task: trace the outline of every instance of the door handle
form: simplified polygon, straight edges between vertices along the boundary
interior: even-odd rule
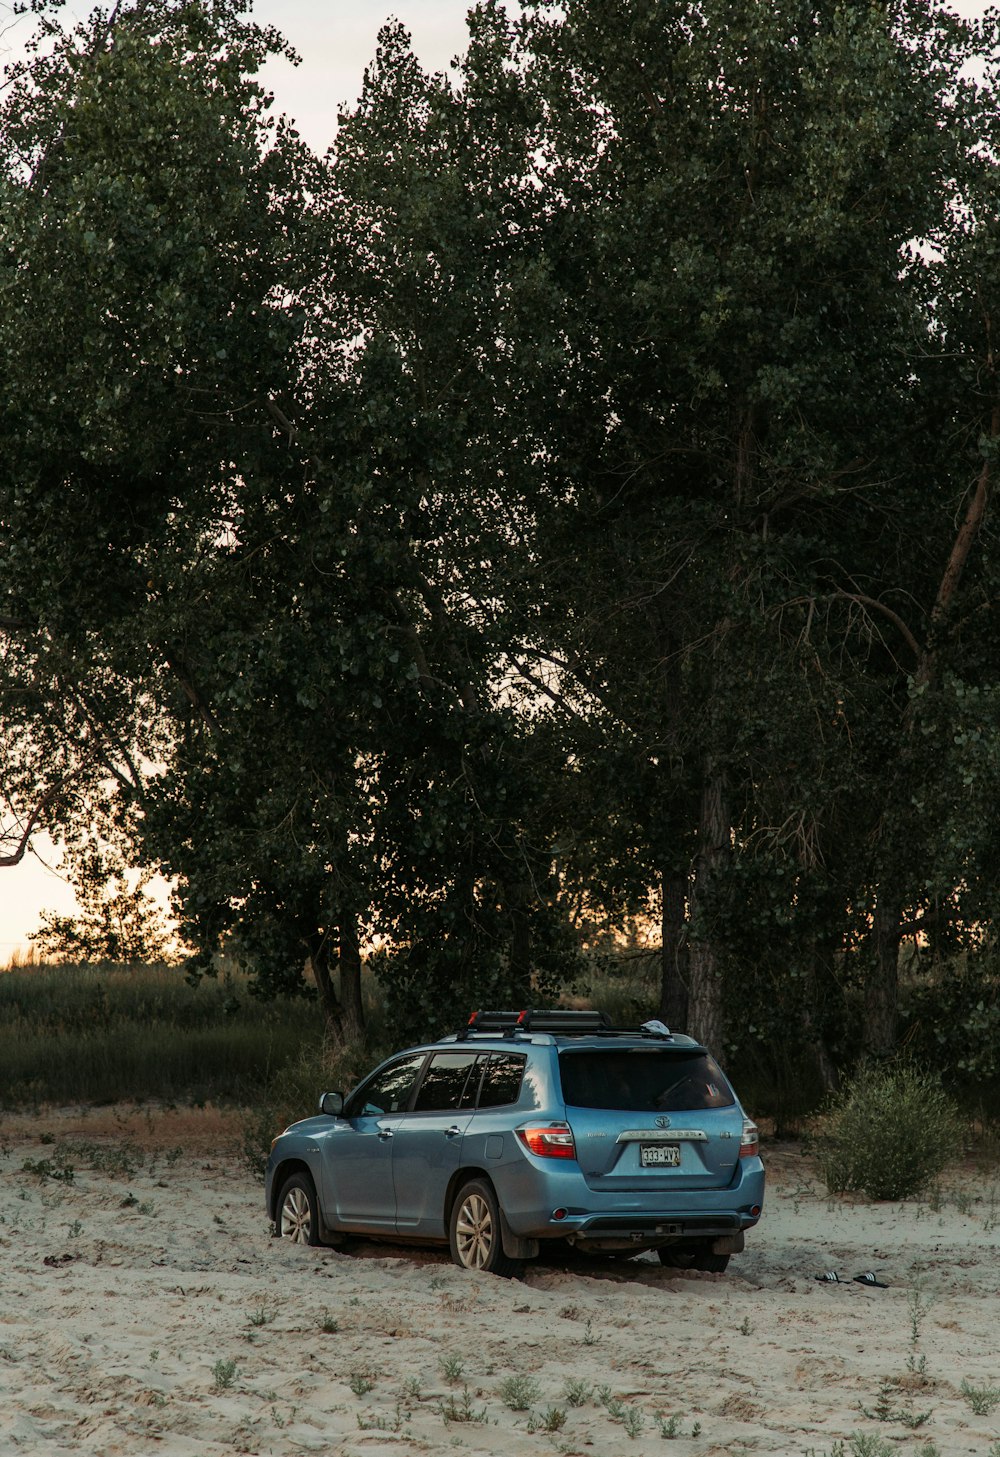
[[[381,1141],[385,1141],[393,1137],[393,1129],[381,1127],[378,1130],[378,1137]]]
[[[461,1127],[457,1125],[453,1125],[445,1130],[445,1137],[452,1138],[461,1135],[462,1131]]]

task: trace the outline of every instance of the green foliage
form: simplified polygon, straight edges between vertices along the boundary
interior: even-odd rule
[[[232,976],[192,988],[176,968],[59,965],[0,971],[0,1103],[10,1106],[26,1102],[118,1101],[135,1098],[245,1100],[321,1039],[314,1014],[306,1002],[271,1007],[248,996],[246,979]]]
[[[173,937],[164,913],[147,892],[153,872],[130,873],[120,854],[108,854],[91,845],[74,857],[70,877],[80,909],[71,917],[43,911],[39,928],[28,937],[41,958],[52,961],[82,962],[166,962],[176,953]]]
[[[971,1090],[980,1091],[983,1085],[1000,1081],[1000,959],[994,946],[959,952],[948,957],[913,959],[901,982],[901,1018],[911,1055],[924,1066],[934,1068]]]
[[[232,1359],[218,1359],[213,1366],[213,1386],[216,1391],[221,1392],[230,1388],[233,1384],[238,1374],[238,1369],[236,1361]]]
[[[960,1392],[967,1402],[972,1412],[977,1415],[990,1415],[1000,1403],[1000,1388],[996,1387],[972,1384],[967,1379],[963,1379],[960,1388]]]
[[[243,1],[130,0],[69,30],[38,0],[48,42],[14,73],[0,100],[0,701],[0,779],[11,817],[80,839],[94,819],[115,829],[117,849],[169,873],[195,979],[225,947],[265,996],[314,992],[333,1031],[351,1040],[364,1022],[360,948],[371,941],[396,1037],[436,1030],[455,1004],[527,1003],[580,974],[579,931],[588,915],[613,929],[660,903],[662,1004],[718,1046],[727,1009],[735,1050],[749,1063],[775,1045],[804,1051],[770,1073],[790,1091],[844,1052],[849,998],[866,999],[868,1041],[892,1045],[899,938],[919,930],[945,952],[989,921],[1000,889],[1000,710],[994,613],[1000,566],[984,521],[1000,434],[992,344],[997,297],[997,21],[972,26],[925,0],[804,7],[796,0],[532,2],[516,24],[496,0],[470,14],[468,52],[450,77],[425,75],[401,26],[390,23],[328,157],[310,157],[253,77],[281,38],[248,22]],[[123,945],[118,904],[96,903],[92,923],[46,928],[84,951]]]
[[[291,1123],[315,1114],[320,1092],[337,1090],[348,1092],[368,1070],[393,1050],[389,1045],[379,1047],[366,1039],[345,1046],[329,1035],[319,1043],[308,1043],[294,1056],[255,1085],[243,1084],[245,1108],[241,1121],[239,1153],[244,1167],[254,1176],[262,1177],[273,1138]]]
[[[488,1420],[486,1408],[476,1409],[469,1388],[465,1385],[460,1399],[451,1394],[439,1403],[438,1411],[446,1423],[474,1423],[485,1424]]]
[[[47,1158],[35,1160],[29,1158],[24,1160],[22,1164],[22,1170],[33,1175],[40,1180],[52,1180],[67,1183],[73,1183],[75,1175],[75,1169],[73,1165],[65,1162],[59,1163]]]
[[[500,1396],[506,1406],[515,1411],[528,1410],[538,1399],[541,1389],[540,1385],[535,1378],[521,1374],[515,1374],[505,1379],[500,1386]]]
[[[955,1107],[935,1079],[907,1064],[888,1066],[863,1063],[830,1106],[819,1143],[820,1171],[831,1193],[860,1191],[877,1200],[902,1199],[920,1192],[962,1150],[963,1125]]]

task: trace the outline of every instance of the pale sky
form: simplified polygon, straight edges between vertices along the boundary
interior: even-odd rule
[[[338,108],[358,97],[365,65],[373,58],[378,30],[390,15],[402,21],[411,34],[415,51],[428,70],[443,70],[465,46],[466,0],[257,0],[253,11],[257,19],[279,28],[303,59],[298,69],[281,60],[270,63],[261,77],[274,93],[276,109],[294,118],[305,141],[316,151],[324,152],[333,139]],[[43,835],[34,838],[37,855],[27,855],[18,867],[0,869],[0,968],[15,950],[26,947],[26,935],[37,926],[42,908],[67,913],[73,909],[73,893],[54,869],[59,857]],[[31,27],[30,15],[8,25],[10,5],[0,0],[0,66],[5,60],[4,47],[14,49]],[[953,6],[964,15],[980,15],[987,7],[983,0],[966,0]],[[91,7],[78,1],[65,6],[69,15],[84,15]]]

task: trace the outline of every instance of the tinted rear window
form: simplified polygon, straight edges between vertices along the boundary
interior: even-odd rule
[[[484,1071],[479,1098],[479,1108],[496,1107],[514,1103],[518,1100],[526,1062],[525,1055],[497,1053],[490,1055]]]
[[[564,1100],[570,1106],[639,1112],[671,1112],[729,1106],[735,1102],[734,1094],[714,1059],[703,1053],[684,1053],[658,1048],[571,1050],[560,1053],[559,1064]]]

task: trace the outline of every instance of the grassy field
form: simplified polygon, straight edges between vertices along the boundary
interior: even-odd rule
[[[345,1087],[383,1053],[391,1051],[377,986],[366,977],[365,992],[368,1026],[364,1049],[331,1048],[325,1040],[321,1015],[314,1000],[264,1002],[251,995],[247,978],[232,972],[191,987],[176,966],[16,963],[0,971],[0,1106],[11,1107],[42,1103],[94,1103],[133,1100],[267,1102],[275,1090],[329,1076]],[[604,1008],[623,1025],[653,1014],[652,994],[638,969],[634,975],[595,976],[595,985],[578,988],[584,999]],[[456,1023],[464,1021],[467,1009],[457,1008]]]
[[[250,997],[246,979],[232,974],[191,987],[176,967],[40,965],[16,966],[0,973],[0,1107],[44,1103],[95,1103],[134,1100],[253,1102],[285,1068],[321,1046],[322,1020],[314,1003],[305,1001],[266,1003]]]

